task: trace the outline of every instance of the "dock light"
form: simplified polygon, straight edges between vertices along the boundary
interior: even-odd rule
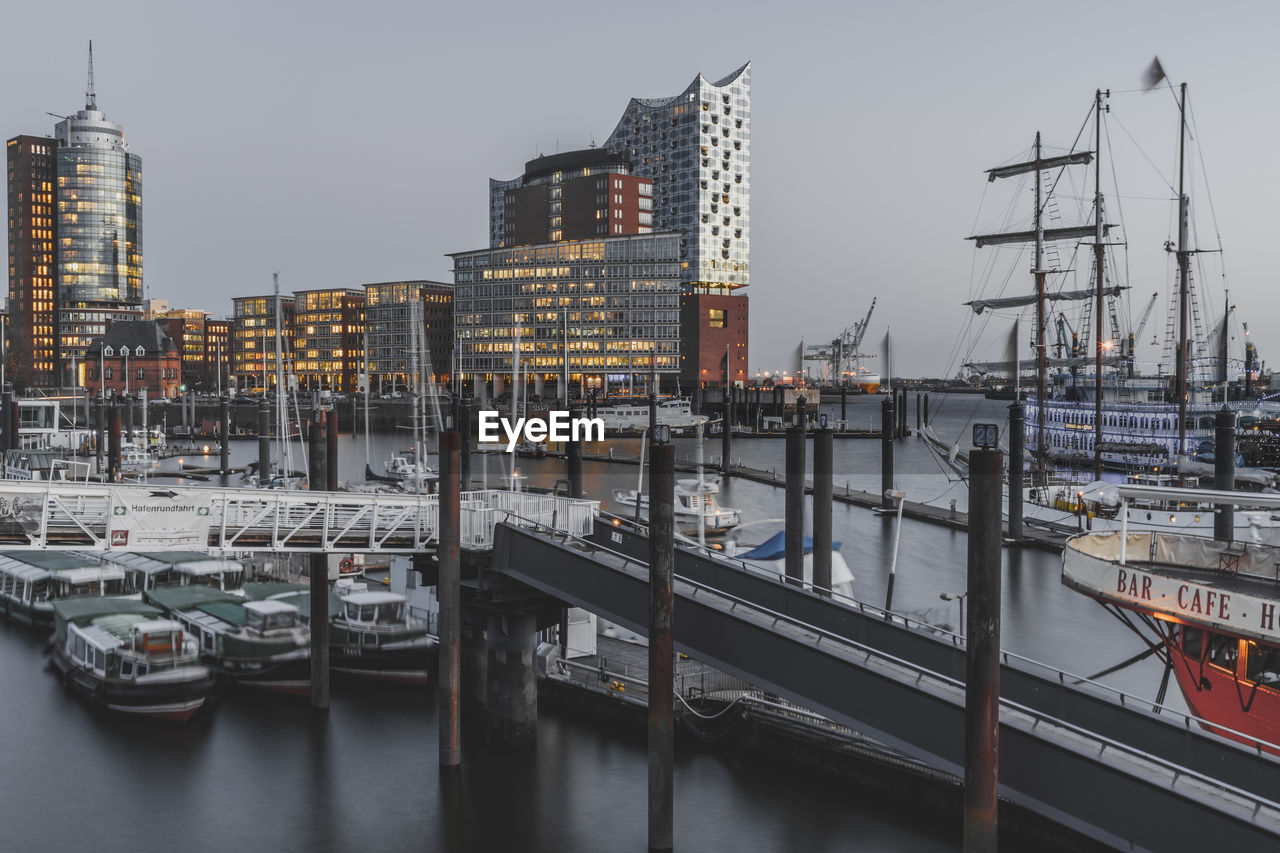
[[[616,526],[620,526],[620,522],[621,523],[619,518],[615,518],[613,521],[613,526],[618,527]]]
[[[210,448],[208,444],[202,446],[202,451],[204,455],[208,455],[210,452]]]
[[[1172,514],[1171,514],[1169,518],[1171,524],[1176,522],[1176,516]]]
[[[178,464],[179,468],[183,468],[184,462],[183,458],[179,458],[178,460]]]

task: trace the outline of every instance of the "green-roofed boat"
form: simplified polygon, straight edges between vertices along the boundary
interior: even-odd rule
[[[120,594],[123,590],[124,574],[119,568],[101,565],[95,556],[61,551],[10,551],[0,553],[0,611],[8,620],[40,629],[52,629],[54,625],[53,604],[54,600],[84,596],[100,597]]]
[[[336,673],[393,682],[426,685],[429,681],[429,671],[435,658],[436,640],[429,635],[427,622],[407,616],[405,597],[396,593],[367,590],[367,585],[340,578],[334,591],[328,591],[330,622],[330,670]],[[247,597],[267,601],[285,601],[294,605],[305,621],[310,622],[310,586],[269,581],[268,583],[245,583],[244,591]]]
[[[82,597],[53,602],[56,636],[49,665],[69,690],[96,705],[117,712],[186,722],[205,705],[216,686],[216,676],[200,663],[196,640],[185,635],[180,625],[156,609],[137,600],[113,597]]]
[[[104,563],[118,567],[124,571],[126,593],[143,593],[165,585],[205,586],[226,592],[238,594],[244,579],[244,566],[239,561],[202,552],[182,551],[164,551],[139,553],[106,552],[103,556]]]
[[[271,600],[254,602],[239,594],[203,585],[156,587],[143,591],[144,600],[162,610],[198,639],[201,659],[226,682],[273,692],[304,694],[310,690],[310,633],[300,622],[298,612],[291,603]]]

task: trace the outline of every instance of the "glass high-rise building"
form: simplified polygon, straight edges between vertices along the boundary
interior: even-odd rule
[[[630,156],[632,174],[653,179],[653,226],[655,231],[679,231],[682,235],[682,282],[690,289],[706,292],[726,293],[749,284],[750,212],[750,62],[724,78],[710,83],[701,74],[679,95],[657,99],[632,98],[604,147]]]
[[[81,363],[91,340],[104,334],[110,321],[141,318],[142,288],[142,177],[141,158],[127,149],[122,125],[108,121],[97,105],[91,83],[84,108],[55,125],[56,212],[58,244],[56,263],[57,338],[63,378],[68,378],[73,361]]]

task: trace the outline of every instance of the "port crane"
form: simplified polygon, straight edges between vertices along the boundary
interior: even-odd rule
[[[807,346],[803,357],[805,361],[822,361],[824,379],[828,382],[843,383],[847,375],[851,374],[856,378],[859,372],[861,358],[875,358],[875,355],[861,354],[860,347],[867,330],[876,302],[874,297],[865,316],[851,327],[844,328],[838,336],[826,343]]]

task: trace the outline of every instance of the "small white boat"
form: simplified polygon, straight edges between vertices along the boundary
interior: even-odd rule
[[[722,534],[742,524],[741,510],[719,506],[716,496],[720,485],[714,480],[681,479],[676,481],[674,508],[676,526],[683,531],[696,532],[699,527],[699,516],[703,521],[703,530],[708,534]],[[616,502],[634,511],[638,499],[641,512],[647,517],[649,502],[648,495],[631,490],[615,489],[613,493]]]
[[[648,404],[634,404],[600,408],[598,415],[607,430],[628,431],[643,431],[649,429],[650,419],[650,410]],[[673,399],[659,402],[656,407],[657,423],[678,430],[690,429],[708,422],[710,418],[692,413],[690,402],[686,399]]]

